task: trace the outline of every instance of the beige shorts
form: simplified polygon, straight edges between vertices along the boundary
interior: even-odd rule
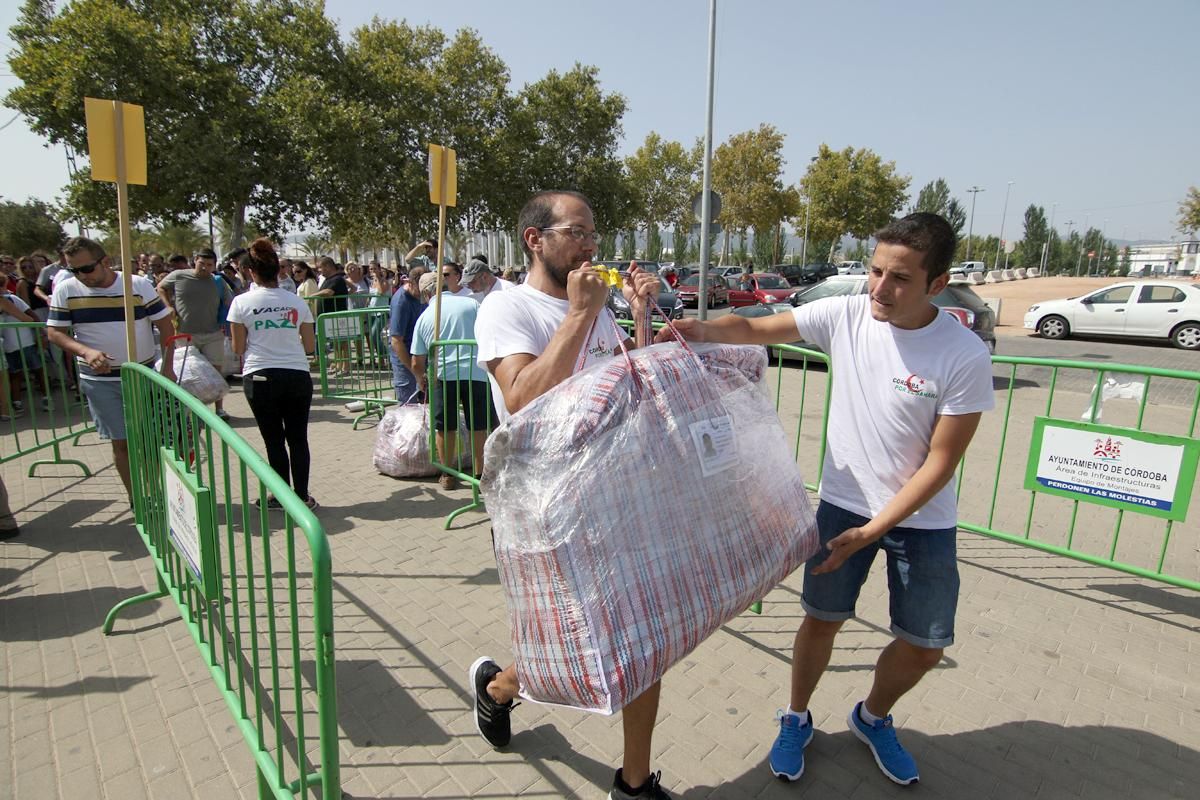
[[[201,334],[190,334],[192,346],[203,355],[205,359],[219,371],[223,370],[224,358],[224,337],[222,332],[219,330],[211,333]],[[180,341],[176,347],[182,347],[184,343]]]

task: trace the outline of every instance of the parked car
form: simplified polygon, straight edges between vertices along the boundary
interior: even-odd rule
[[[787,303],[772,303],[770,304],[757,304],[735,308],[731,313],[748,318],[753,318],[769,316],[779,313],[792,311],[792,306]],[[767,347],[768,357],[773,363],[777,352],[783,353],[783,358],[790,360],[803,360],[803,355],[784,350],[776,351],[771,347]],[[788,344],[797,347],[802,347],[810,349],[819,349],[801,340],[797,340]]]
[[[681,319],[684,315],[683,305],[675,291],[659,275],[660,289],[656,301],[663,314],[659,314],[653,307],[651,311],[652,319],[663,320],[663,315],[672,320]],[[611,287],[608,306],[618,320],[632,320],[630,308],[619,287]]]
[[[719,275],[710,273],[707,277],[706,306],[712,308],[727,304],[729,300],[729,290],[725,279]],[[677,294],[685,306],[697,307],[698,303],[700,275],[695,273],[680,281],[676,289]]]
[[[740,274],[729,281],[729,305],[736,307],[752,305],[760,303],[767,304],[785,302],[793,289],[783,277],[775,273],[751,273],[747,275]]]
[[[832,264],[824,263],[811,263],[799,268],[798,278],[793,285],[801,285],[818,283],[820,281],[838,274],[838,268]]]
[[[838,264],[838,274],[845,275],[866,275],[866,267],[862,261],[852,260],[847,261],[843,261]]]
[[[744,271],[743,267],[735,265],[727,265],[725,266],[709,267],[709,272],[718,274],[728,279],[739,276]]]
[[[1200,349],[1200,287],[1176,281],[1137,281],[1119,283],[1079,297],[1041,302],[1031,306],[1024,318],[1024,327],[1048,339],[1061,339],[1073,334],[1088,334],[1123,337],[1168,339],[1175,347],[1190,350]]]
[[[623,271],[627,271],[630,264],[630,260],[604,260],[593,262],[593,265],[598,267],[602,266],[607,269],[616,268]],[[658,273],[662,271],[658,262],[634,260],[641,270]]]
[[[943,290],[932,299],[933,304],[955,317],[959,322],[973,331],[988,347],[990,352],[994,353],[996,345],[995,333],[996,313],[982,301],[967,282],[952,280]],[[797,307],[821,298],[863,294],[868,292],[868,277],[847,275],[832,277],[815,286],[794,292],[788,299],[790,306]]]

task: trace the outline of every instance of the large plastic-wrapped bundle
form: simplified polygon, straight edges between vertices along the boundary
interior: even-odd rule
[[[188,344],[180,344],[174,348],[173,367],[177,381],[182,388],[204,403],[212,403],[224,397],[229,391],[228,384],[218,371],[201,353],[199,349]],[[160,358],[155,367],[160,370],[162,362]]]
[[[428,405],[420,404],[407,404],[388,408],[378,426],[373,455],[373,465],[380,473],[397,478],[411,478],[428,477],[438,474],[439,470],[432,464],[429,445],[430,413]],[[460,453],[454,466],[461,471],[469,472],[471,467],[470,442],[464,421],[460,414],[458,445]]]
[[[507,596],[516,665],[524,698],[612,714],[638,696],[719,627],[765,594],[818,549],[815,517],[800,474],[773,406],[757,384],[766,369],[764,348],[701,344],[693,353],[673,342],[639,350],[576,374],[511,417],[488,439],[482,488],[492,520],[499,573]]]
[[[397,478],[424,477],[435,475],[438,471],[431,461],[429,443],[429,409],[427,405],[411,404],[391,407],[385,413],[378,426],[373,458],[374,467],[381,473]]]

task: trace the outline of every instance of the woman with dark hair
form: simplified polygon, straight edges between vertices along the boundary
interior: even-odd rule
[[[235,297],[228,313],[234,352],[243,358],[243,388],[265,444],[270,465],[293,489],[309,508],[316,508],[318,502],[308,494],[310,462],[307,428],[313,390],[308,358],[315,348],[314,321],[309,305],[301,298],[278,286],[280,264],[270,239],[261,238],[253,241],[241,262],[249,271],[256,287]],[[272,497],[268,502],[269,508],[280,509],[279,501]]]
[[[295,261],[292,267],[292,277],[297,287],[297,294],[301,297],[308,297],[314,295],[318,290],[318,278],[315,270],[303,261]]]

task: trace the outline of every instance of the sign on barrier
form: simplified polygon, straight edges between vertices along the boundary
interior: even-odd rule
[[[1115,427],[1037,417],[1034,422],[1033,444],[1030,450],[1025,482],[1026,489],[1179,521],[1186,518],[1200,447],[1198,440]]]
[[[164,446],[160,448],[163,468],[164,491],[169,538],[176,550],[183,558],[206,598],[213,600],[218,590],[216,557],[215,532],[212,516],[212,502],[210,489],[199,485],[184,463],[175,457],[173,451]]]

